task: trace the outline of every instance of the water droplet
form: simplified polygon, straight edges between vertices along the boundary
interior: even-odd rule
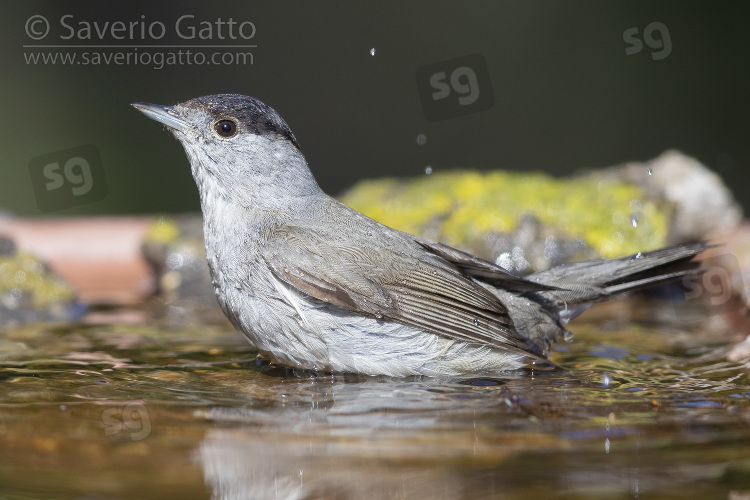
[[[474,326],[478,326],[479,325],[479,321],[476,317],[473,321],[473,324]]]
[[[376,50],[374,47],[370,49],[369,54],[372,56],[374,56],[376,52]]]
[[[630,222],[633,228],[636,228],[638,224],[639,218],[639,216],[634,214],[630,216]]]
[[[431,166],[426,166],[424,171],[426,175],[431,175],[433,171],[433,170]]]
[[[382,319],[383,316],[381,311],[379,309],[374,316],[378,319]]]
[[[602,383],[603,387],[609,387],[611,382],[611,379],[609,375],[605,373],[605,374],[602,375]]]
[[[631,260],[638,260],[642,258],[642,254],[643,253],[639,252],[633,256]]]
[[[652,174],[652,170],[649,166],[649,168],[647,168],[647,172],[650,177]]]
[[[419,145],[423,145],[427,142],[427,138],[425,134],[419,134],[416,139],[417,144]]]
[[[610,449],[610,442],[609,438],[606,438],[605,441],[605,452],[608,453],[609,453]]]
[[[566,329],[563,338],[563,340],[566,342],[572,342],[574,338],[574,337],[573,333],[567,330]]]

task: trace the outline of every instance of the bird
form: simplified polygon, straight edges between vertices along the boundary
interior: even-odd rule
[[[165,126],[184,147],[200,197],[207,259],[217,300],[228,319],[258,350],[260,356],[278,365],[324,373],[350,373],[396,377],[486,375],[529,367],[550,368],[549,348],[568,334],[567,323],[592,305],[627,291],[638,290],[700,272],[700,263],[692,259],[710,246],[705,242],[686,243],[616,259],[598,259],[561,265],[523,277],[515,276],[497,264],[442,243],[387,227],[326,194],[319,186],[290,127],[276,111],[259,100],[241,94],[218,94],[195,98],[172,106],[133,102],[136,109]]]

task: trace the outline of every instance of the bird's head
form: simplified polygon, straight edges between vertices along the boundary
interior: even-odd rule
[[[193,175],[202,193],[210,187],[218,191],[218,195],[227,197],[244,206],[254,205],[269,197],[279,198],[301,196],[318,193],[319,189],[309,169],[295,137],[287,124],[275,110],[254,98],[237,94],[219,94],[196,98],[171,106],[142,103],[132,103],[134,107],[151,118],[165,125],[182,144],[190,161]]]

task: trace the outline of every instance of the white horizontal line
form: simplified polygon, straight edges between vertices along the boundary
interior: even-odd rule
[[[257,45],[23,45],[22,48],[55,48],[59,49],[68,48],[87,48],[91,49],[104,48],[120,48],[124,49],[129,48],[257,48]]]

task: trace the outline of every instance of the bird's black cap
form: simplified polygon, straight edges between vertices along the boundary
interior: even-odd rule
[[[217,94],[196,98],[185,102],[180,106],[199,109],[211,115],[217,120],[232,117],[236,119],[246,126],[250,132],[260,135],[279,135],[288,139],[299,149],[299,145],[290,128],[280,115],[272,108],[260,101],[251,97],[239,94]]]

